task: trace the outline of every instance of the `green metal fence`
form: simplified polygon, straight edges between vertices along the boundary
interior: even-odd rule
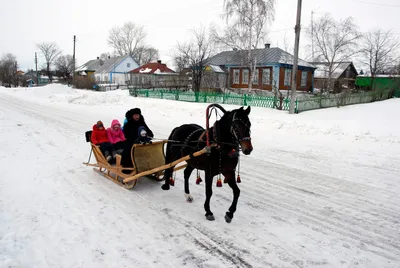
[[[400,89],[398,89],[394,91],[394,93],[393,97],[396,98],[400,98]]]
[[[130,95],[132,96],[163,99],[189,102],[206,103],[233,104],[231,105],[251,106],[269,108],[274,108],[284,110],[289,110],[290,102],[290,98],[284,98],[280,99],[274,96],[267,96],[248,94],[227,93],[227,94],[207,92],[193,92],[176,90],[160,89],[129,89]],[[384,100],[393,97],[400,98],[400,89],[394,90],[380,90],[372,92],[363,92],[346,94],[328,95],[309,96],[305,99],[296,99],[295,113],[305,111],[324,108],[345,106],[354,104],[365,103]]]
[[[222,93],[202,92],[192,92],[175,90],[157,89],[129,89],[130,95],[132,96],[154,98],[171,100],[191,102],[204,103],[212,103],[227,104],[249,106],[261,107],[268,108],[275,108],[285,110],[289,110],[290,99],[280,99],[274,96],[266,96],[247,94],[242,94],[230,93],[226,94]]]

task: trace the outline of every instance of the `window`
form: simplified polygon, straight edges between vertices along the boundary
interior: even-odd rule
[[[262,80],[264,85],[269,85],[271,84],[270,77],[271,69],[267,68],[268,69],[263,69],[262,72]]]
[[[131,64],[129,63],[127,63],[127,68],[130,68],[131,66]]]
[[[242,80],[242,84],[243,84],[247,85],[249,82],[249,71],[248,69],[244,69],[243,72]]]
[[[258,84],[259,76],[259,71],[257,68],[254,73],[253,80],[252,79],[252,84]]]
[[[291,70],[289,69],[285,69],[284,82],[284,86],[290,86],[291,76]]]
[[[234,69],[233,72],[233,84],[239,84],[239,71],[238,69]]]
[[[302,71],[301,76],[301,87],[306,87],[307,85],[307,81],[308,73],[306,71]]]

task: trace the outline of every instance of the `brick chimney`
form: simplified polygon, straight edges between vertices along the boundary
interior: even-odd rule
[[[270,48],[270,43],[265,43],[265,47],[266,49]]]
[[[157,60],[157,61],[160,65],[162,62],[161,60]]]

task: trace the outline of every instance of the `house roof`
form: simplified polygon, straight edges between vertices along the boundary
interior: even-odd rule
[[[101,67],[96,70],[96,73],[108,73],[112,72],[115,67],[116,67],[124,60],[128,57],[131,57],[128,55],[123,55],[125,56],[120,56],[111,58],[104,62],[104,63]]]
[[[312,62],[313,65],[317,67],[317,68],[314,73],[314,77],[317,78],[327,78],[329,75],[329,64],[326,62]],[[353,65],[353,63],[351,62],[334,62],[333,64],[332,71],[333,69],[332,76],[330,76],[334,79],[338,79],[349,66]],[[354,66],[353,67],[355,70]]]
[[[152,63],[148,63],[141,66],[129,72],[132,73],[152,74],[166,74],[175,73],[174,71],[166,66],[166,64],[164,64],[159,61],[158,62]]]
[[[101,60],[99,59],[94,59],[96,60],[91,60],[87,62],[81,66],[79,67],[75,70],[76,72],[85,71],[95,71],[101,67]]]
[[[271,47],[273,48],[252,49],[252,55],[257,59],[257,65],[265,65],[273,63],[289,64],[293,64],[293,55],[277,47]],[[222,65],[241,66],[245,65],[247,58],[248,54],[248,50],[234,50],[230,51],[225,51],[218,54],[210,58],[207,63],[211,65]],[[298,65],[306,67],[315,68],[313,65],[299,58]]]
[[[209,65],[206,67],[209,67],[213,72],[218,73],[227,73],[227,71],[223,66],[213,65]]]

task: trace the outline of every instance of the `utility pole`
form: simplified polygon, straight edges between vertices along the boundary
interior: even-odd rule
[[[76,85],[75,84],[75,49],[76,37],[74,34],[73,43],[73,81],[72,86]]]
[[[296,96],[297,81],[298,61],[299,48],[300,32],[301,12],[302,0],[298,0],[297,13],[296,23],[295,30],[295,43],[294,54],[293,65],[292,74],[291,95],[289,114],[294,114],[295,110]]]
[[[37,54],[35,51],[35,59],[36,73],[36,79],[37,77],[36,86],[40,85],[39,84],[39,78],[37,68]]]
[[[311,27],[312,43],[312,60],[314,63],[314,39],[313,35],[314,37],[313,21],[313,17],[314,11],[311,11]]]

